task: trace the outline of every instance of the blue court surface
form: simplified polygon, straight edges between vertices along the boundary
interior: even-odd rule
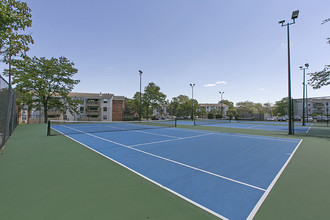
[[[300,144],[302,140],[224,133],[174,128],[159,128],[155,129],[122,131],[118,132],[84,133],[67,135],[68,137],[81,144],[123,166],[152,182],[220,218],[227,219],[252,219]],[[70,125],[59,125],[52,127],[60,132],[71,129]],[[72,129],[79,132],[79,125]]]
[[[205,122],[201,122],[199,125],[197,121],[197,126],[210,126],[221,127],[232,128],[247,129],[260,130],[279,131],[288,132],[288,122],[278,122],[258,121],[254,121],[242,122],[233,121],[229,122],[223,122],[219,123],[215,122],[214,123],[210,122],[211,123]],[[307,124],[307,126],[301,126],[296,124],[298,123],[295,123],[294,130],[295,132],[300,133],[307,133],[310,129],[309,125],[311,124]],[[186,125],[193,125],[193,121],[178,121],[177,123],[179,124]]]

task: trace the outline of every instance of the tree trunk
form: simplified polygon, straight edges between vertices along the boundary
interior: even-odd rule
[[[147,105],[147,122],[149,118],[149,105]]]
[[[44,123],[48,123],[48,110],[47,101],[45,101],[44,103],[43,101],[44,113]]]

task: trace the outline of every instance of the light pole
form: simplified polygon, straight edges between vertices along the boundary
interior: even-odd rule
[[[139,120],[141,123],[141,104],[142,106],[141,102],[142,104],[141,99],[141,88],[142,76],[143,72],[140,70],[139,69],[140,81],[140,95],[139,99],[140,97],[139,104]]]
[[[193,95],[193,89],[195,85],[196,84],[190,84],[190,85],[192,89],[192,120],[194,120],[194,108]]]
[[[299,10],[295,10],[297,11],[293,11],[291,19],[294,21],[291,23],[287,22],[289,23],[284,24],[285,22],[285,20],[283,20],[279,21],[282,27],[285,26],[287,27],[287,38],[288,56],[288,102],[289,120],[289,124],[288,122],[289,129],[288,134],[293,134],[292,114],[292,109],[291,90],[291,79],[290,60],[290,43],[289,30],[289,26],[293,24],[295,24],[295,19],[297,19],[298,18]]]
[[[305,85],[306,91],[306,97],[305,102],[306,100],[306,113],[307,123],[308,121],[309,114],[308,110],[309,112],[308,103],[308,97],[307,84]]]
[[[305,65],[305,67],[301,66],[300,67],[301,70],[303,70],[303,84],[302,82],[303,86],[303,99],[302,101],[303,107],[302,118],[303,116],[302,122],[302,126],[305,126],[305,69],[308,69],[309,65],[307,62]]]
[[[222,117],[222,101],[224,92],[219,91],[219,92],[221,95],[220,107],[221,115],[221,119]]]

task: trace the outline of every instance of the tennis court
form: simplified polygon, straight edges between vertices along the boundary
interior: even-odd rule
[[[141,128],[136,128],[124,130],[120,123],[106,125],[110,129],[117,128],[110,132],[93,130],[89,132],[86,128],[92,125],[77,124],[53,125],[51,129],[55,129],[75,141],[129,169],[133,172],[203,209],[221,218],[228,219],[241,219],[252,218],[268,194],[300,144],[301,140],[234,134],[176,128],[164,128],[156,127],[150,128],[146,125],[140,124]],[[147,126],[144,131],[143,126]]]

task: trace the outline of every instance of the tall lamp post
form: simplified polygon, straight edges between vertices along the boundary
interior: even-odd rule
[[[309,114],[308,101],[308,97],[307,84],[305,85],[306,91],[306,100],[305,98],[306,104],[306,113],[307,123],[308,121]]]
[[[291,90],[291,79],[290,60],[290,45],[289,30],[289,26],[293,24],[295,24],[295,19],[297,19],[298,18],[299,10],[297,10],[292,12],[292,17],[290,18],[294,21],[290,23],[288,21],[285,25],[285,20],[283,20],[279,21],[279,25],[280,23],[282,27],[285,26],[287,27],[287,38],[288,56],[288,102],[289,120],[289,124],[288,122],[289,129],[288,134],[293,134],[293,130],[292,115],[292,109]]]
[[[195,84],[190,84],[190,85],[192,89],[192,120],[194,120],[194,108],[193,95],[193,86],[194,88]]]
[[[222,111],[223,113],[222,108],[222,101],[224,92],[219,91],[219,92],[221,95],[220,107],[221,115],[221,119],[222,117]]]
[[[141,104],[142,106],[141,97],[141,88],[142,76],[143,72],[140,70],[139,69],[140,81],[140,95],[139,99],[140,97],[139,104],[139,120],[141,123]]]
[[[309,65],[307,62],[305,65],[305,67],[301,66],[300,67],[301,70],[303,70],[303,84],[302,82],[303,86],[303,99],[302,101],[303,107],[302,118],[303,116],[302,122],[302,126],[305,126],[305,69],[308,69]]]

